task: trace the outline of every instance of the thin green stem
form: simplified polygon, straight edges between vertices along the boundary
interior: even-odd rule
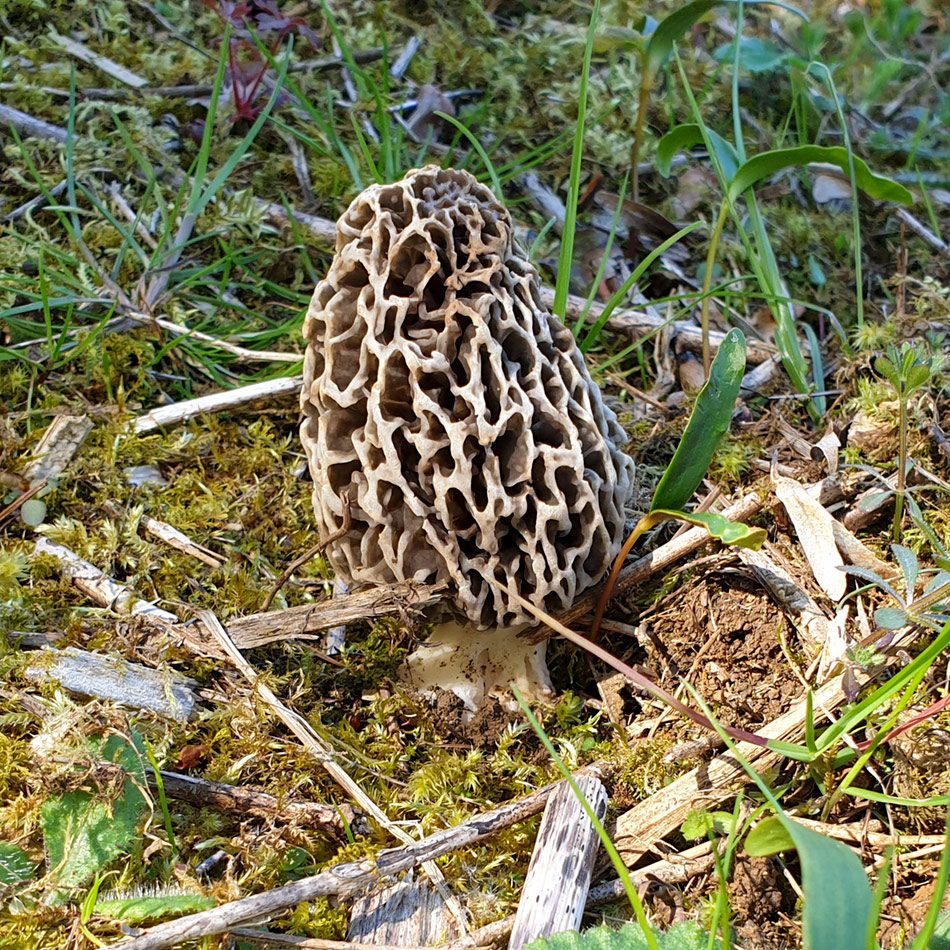
[[[709,302],[711,298],[710,290],[712,283],[712,278],[718,246],[729,212],[728,202],[723,201],[708,245],[702,293],[701,317],[702,339],[702,352],[704,372],[708,378],[711,363],[709,339]]]
[[[895,543],[899,543],[901,539],[901,530],[906,487],[906,468],[908,447],[907,428],[907,395],[901,394],[899,400],[899,443],[897,484],[895,494],[895,505],[892,535]]]

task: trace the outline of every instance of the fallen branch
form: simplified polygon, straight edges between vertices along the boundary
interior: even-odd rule
[[[344,830],[344,820],[351,826],[358,816],[348,804],[329,805],[305,801],[285,801],[258,790],[162,770],[160,774],[164,791],[169,797],[199,807],[208,807],[221,811],[294,822],[340,835]],[[147,777],[150,787],[157,791],[157,781],[152,773],[148,772]]]
[[[105,575],[101,570],[83,559],[67,548],[42,537],[36,541],[34,555],[47,555],[56,558],[60,563],[63,574],[80,590],[100,606],[118,613],[140,617],[148,622],[178,625],[178,617],[174,614],[157,607],[151,603],[138,598],[137,594],[130,588]]]
[[[383,879],[409,870],[460,848],[466,847],[498,831],[520,822],[540,812],[555,789],[560,786],[560,782],[545,787],[520,800],[471,818],[459,825],[435,833],[406,846],[381,852],[375,861],[369,859],[341,864],[313,876],[258,894],[156,926],[131,939],[116,944],[126,950],[162,950],[182,942],[229,931],[246,923],[272,918],[301,902],[327,896],[356,894],[378,885]],[[591,766],[577,774],[591,774],[597,767]]]
[[[445,589],[445,585],[416,585],[405,583],[370,588],[317,603],[229,619],[227,629],[237,647],[244,650],[272,642],[293,639],[315,639],[316,634],[331,627],[364,621],[373,618],[420,610],[439,601]]]
[[[296,376],[269,380],[156,408],[133,420],[131,427],[132,433],[143,434],[178,424],[200,415],[226,411],[242,406],[260,399],[277,399],[299,394],[302,384],[302,377]]]

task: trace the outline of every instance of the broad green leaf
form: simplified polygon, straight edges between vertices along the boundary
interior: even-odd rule
[[[7,886],[21,883],[33,879],[35,875],[35,868],[27,855],[20,847],[8,842],[0,842],[0,886]]]
[[[552,935],[529,944],[526,950],[646,950],[648,943],[639,926],[635,924],[627,924],[619,929],[601,926],[578,933],[573,931]],[[654,931],[655,941],[660,950],[707,950],[710,945],[709,935],[697,924],[691,921],[685,921],[673,925],[665,932]],[[711,946],[719,949],[722,945],[717,939]]]
[[[790,54],[776,45],[762,40],[756,37],[743,36],[740,40],[739,47],[739,64],[742,69],[754,74],[772,71],[785,63],[788,59]],[[720,47],[714,54],[714,58],[718,61],[732,62],[735,54],[734,44],[730,43]]]
[[[688,123],[677,126],[659,140],[655,159],[657,168],[661,175],[667,178],[670,174],[673,157],[679,152],[695,146],[706,146],[706,140],[699,125]],[[719,164],[727,181],[732,180],[740,163],[733,145],[709,128],[706,132]]]
[[[175,917],[210,909],[217,903],[211,898],[201,894],[170,893],[165,895],[157,894],[124,897],[108,895],[96,903],[95,912],[101,915],[122,920],[131,923],[140,923],[170,917]]]
[[[809,145],[784,149],[771,150],[754,156],[741,165],[732,179],[729,188],[729,198],[733,203],[747,190],[762,179],[789,167],[804,166],[813,163],[824,163],[836,165],[847,173],[849,168],[848,150],[840,146],[829,147]],[[913,198],[907,188],[891,179],[873,173],[864,161],[856,156],[852,156],[856,186],[874,199],[911,205]]]
[[[692,413],[674,456],[657,486],[651,506],[651,512],[659,509],[677,512],[683,509],[700,483],[722,438],[729,430],[733,410],[746,364],[746,348],[744,336],[740,330],[732,329],[725,337],[711,366],[709,378],[697,397]]]
[[[767,856],[795,848],[798,852],[802,871],[804,946],[810,950],[820,950],[833,947],[837,950],[865,950],[865,934],[872,908],[872,895],[866,874],[858,858],[845,845],[804,826],[780,812],[759,822],[746,837],[745,851],[752,856]]]
[[[82,791],[68,793],[60,797],[50,799],[41,806],[40,815],[47,861],[52,883],[62,891],[81,886],[98,871],[128,851],[138,839],[138,828],[146,813],[146,803],[140,788],[146,783],[135,750],[116,736],[111,736],[98,751],[104,759],[121,765],[136,774],[136,781],[127,778],[117,799]]]
[[[898,608],[885,607],[875,610],[874,615],[874,620],[877,626],[887,630],[897,630],[907,625],[911,622],[906,611]]]
[[[744,845],[745,852],[752,857],[764,857],[794,849],[795,844],[791,836],[778,817],[774,816],[769,816],[760,821],[747,834]]]
[[[690,512],[662,509],[653,509],[644,519],[654,523],[667,519],[679,520],[687,523],[706,528],[709,534],[724,544],[755,550],[759,549],[768,536],[764,529],[747,525],[741,522],[734,522],[717,513],[707,512]]]
[[[865,936],[872,907],[872,893],[865,871],[858,857],[845,845],[800,824],[784,815],[779,815],[780,820],[796,846],[801,866],[804,899],[802,916],[805,950],[823,950],[828,947],[837,950],[865,950]]]
[[[720,4],[721,0],[695,0],[681,7],[662,20],[651,35],[647,44],[644,71],[651,76],[655,76],[663,66],[672,51],[673,45],[703,16],[714,7]]]
[[[723,836],[731,833],[735,825],[735,817],[732,812],[718,811],[709,811],[702,809],[695,809],[688,814],[679,831],[685,839],[692,841],[709,838],[710,832]]]

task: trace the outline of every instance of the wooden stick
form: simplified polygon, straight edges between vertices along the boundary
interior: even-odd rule
[[[618,307],[608,320],[606,326],[609,330],[637,338],[656,333],[667,325],[672,327],[678,340],[691,351],[700,352],[702,348],[702,329],[692,322],[676,321],[672,323],[662,318],[632,308]],[[776,352],[775,348],[756,340],[747,340],[747,359],[750,364],[759,364],[771,358]],[[585,299],[571,294],[567,300],[566,318],[569,323],[577,319],[588,305]],[[553,307],[555,291],[542,286],[540,295],[542,303],[549,309]],[[719,331],[710,331],[709,340],[712,347],[717,348],[726,335]],[[596,320],[605,308],[602,303],[596,302],[590,308],[589,319]]]
[[[527,874],[508,945],[508,950],[519,950],[537,939],[570,930],[578,931],[587,901],[595,857],[600,843],[598,833],[572,788],[565,783],[548,800]],[[608,799],[604,786],[596,776],[583,776],[576,783],[598,819],[602,820],[606,812]]]
[[[336,762],[330,749],[314,730],[306,719],[284,705],[268,686],[262,682],[257,672],[236,647],[227,632],[211,610],[197,612],[203,626],[213,635],[234,665],[255,689],[260,698],[271,708],[302,744],[322,765],[329,774],[369,816],[394,837],[408,845],[415,841],[400,825],[392,821],[347,772]],[[423,870],[439,891],[463,932],[467,932],[464,910],[446,885],[441,871],[430,858],[420,862]]]
[[[280,640],[299,639],[316,639],[319,632],[335,626],[387,615],[410,613],[436,603],[441,599],[445,590],[445,585],[416,585],[405,583],[371,588],[311,604],[229,619],[227,629],[236,645],[243,650]]]
[[[381,852],[375,861],[367,859],[337,865],[316,875],[255,895],[158,925],[129,940],[117,944],[125,950],[163,950],[179,943],[229,931],[246,923],[273,917],[303,901],[310,901],[322,896],[350,895],[362,892],[387,878],[419,866],[423,861],[435,859],[460,848],[466,847],[500,830],[511,826],[540,812],[559,783],[545,787],[521,799],[476,816],[454,827],[441,830],[409,845]],[[596,770],[595,765],[577,773],[584,774]]]
[[[32,137],[54,141],[60,144],[65,144],[67,140],[67,130],[63,128],[36,118],[11,107],[0,104],[0,123],[4,126],[11,126],[21,135],[25,137]]]
[[[357,819],[357,815],[349,804],[331,805],[305,801],[288,801],[279,799],[260,790],[228,784],[163,770],[161,775],[164,791],[170,797],[198,807],[209,807],[217,810],[299,823],[340,835],[344,829],[344,819],[350,825]],[[157,781],[150,771],[146,777],[153,788],[157,788]]]
[[[130,429],[136,434],[143,434],[174,425],[200,415],[230,410],[260,399],[276,400],[299,394],[302,384],[302,376],[270,380],[167,405],[156,408],[135,419]]]
[[[147,80],[105,56],[90,49],[83,44],[71,38],[63,36],[54,31],[48,34],[48,38],[68,54],[88,65],[98,69],[112,78],[134,89],[140,89],[148,85]]]
[[[176,615],[138,598],[132,589],[107,576],[95,566],[84,560],[66,547],[42,537],[36,541],[34,555],[49,555],[59,560],[63,574],[71,580],[74,585],[93,601],[110,610],[139,617],[148,622],[178,625],[178,619]]]

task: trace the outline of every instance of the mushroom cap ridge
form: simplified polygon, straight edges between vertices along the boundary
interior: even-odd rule
[[[449,583],[451,612],[480,627],[510,626],[534,620],[510,595],[514,591],[551,613],[564,608],[605,574],[620,545],[635,465],[618,447],[626,437],[589,374],[572,335],[540,302],[538,274],[513,239],[510,216],[490,191],[467,172],[430,166],[412,171],[395,184],[371,186],[357,197],[337,223],[336,253],[326,278],[317,285],[303,326],[306,341],[301,434],[314,484],[313,503],[321,538],[341,531],[347,506],[350,527],[326,552],[335,572],[351,586],[404,582]]]

